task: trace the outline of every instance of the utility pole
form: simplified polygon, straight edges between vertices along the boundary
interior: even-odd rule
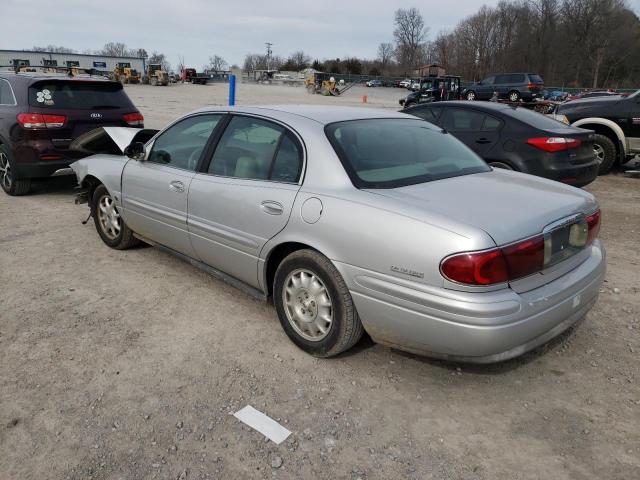
[[[265,43],[267,50],[266,60],[267,66],[267,70],[270,70],[270,66],[272,51],[271,47],[273,46],[273,43],[269,42],[265,42]]]

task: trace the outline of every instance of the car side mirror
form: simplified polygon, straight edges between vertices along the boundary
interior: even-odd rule
[[[133,142],[124,149],[124,155],[132,159],[140,161],[144,160],[145,154],[145,147],[144,143],[140,142]]]

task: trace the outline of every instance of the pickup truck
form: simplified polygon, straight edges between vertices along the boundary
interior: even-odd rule
[[[566,119],[572,126],[593,130],[595,134],[594,149],[600,163],[599,174],[607,174],[614,165],[626,163],[640,153],[640,90],[628,96],[612,95],[613,96],[586,98],[569,101],[557,106],[555,113],[556,119],[562,120]]]

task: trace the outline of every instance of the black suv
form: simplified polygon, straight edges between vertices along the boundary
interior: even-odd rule
[[[544,83],[542,79],[539,75],[531,73],[509,73],[492,75],[465,88],[463,92],[463,97],[468,100],[490,100],[493,96],[494,92],[498,92],[498,98],[505,99],[513,102],[524,101],[532,101],[543,96]]]
[[[70,150],[69,146],[74,139],[87,131],[104,126],[143,127],[143,117],[130,100],[119,82],[110,81],[103,77],[61,74],[0,72],[0,182],[4,191],[10,195],[22,195],[29,192],[32,179],[68,174],[72,174],[68,165],[86,154]]]

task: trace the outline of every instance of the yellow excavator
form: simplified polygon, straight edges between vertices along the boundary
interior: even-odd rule
[[[116,68],[114,70],[114,79],[124,84],[135,84],[140,82],[140,76],[136,69],[131,68],[131,64],[128,62],[122,62],[117,64]]]

